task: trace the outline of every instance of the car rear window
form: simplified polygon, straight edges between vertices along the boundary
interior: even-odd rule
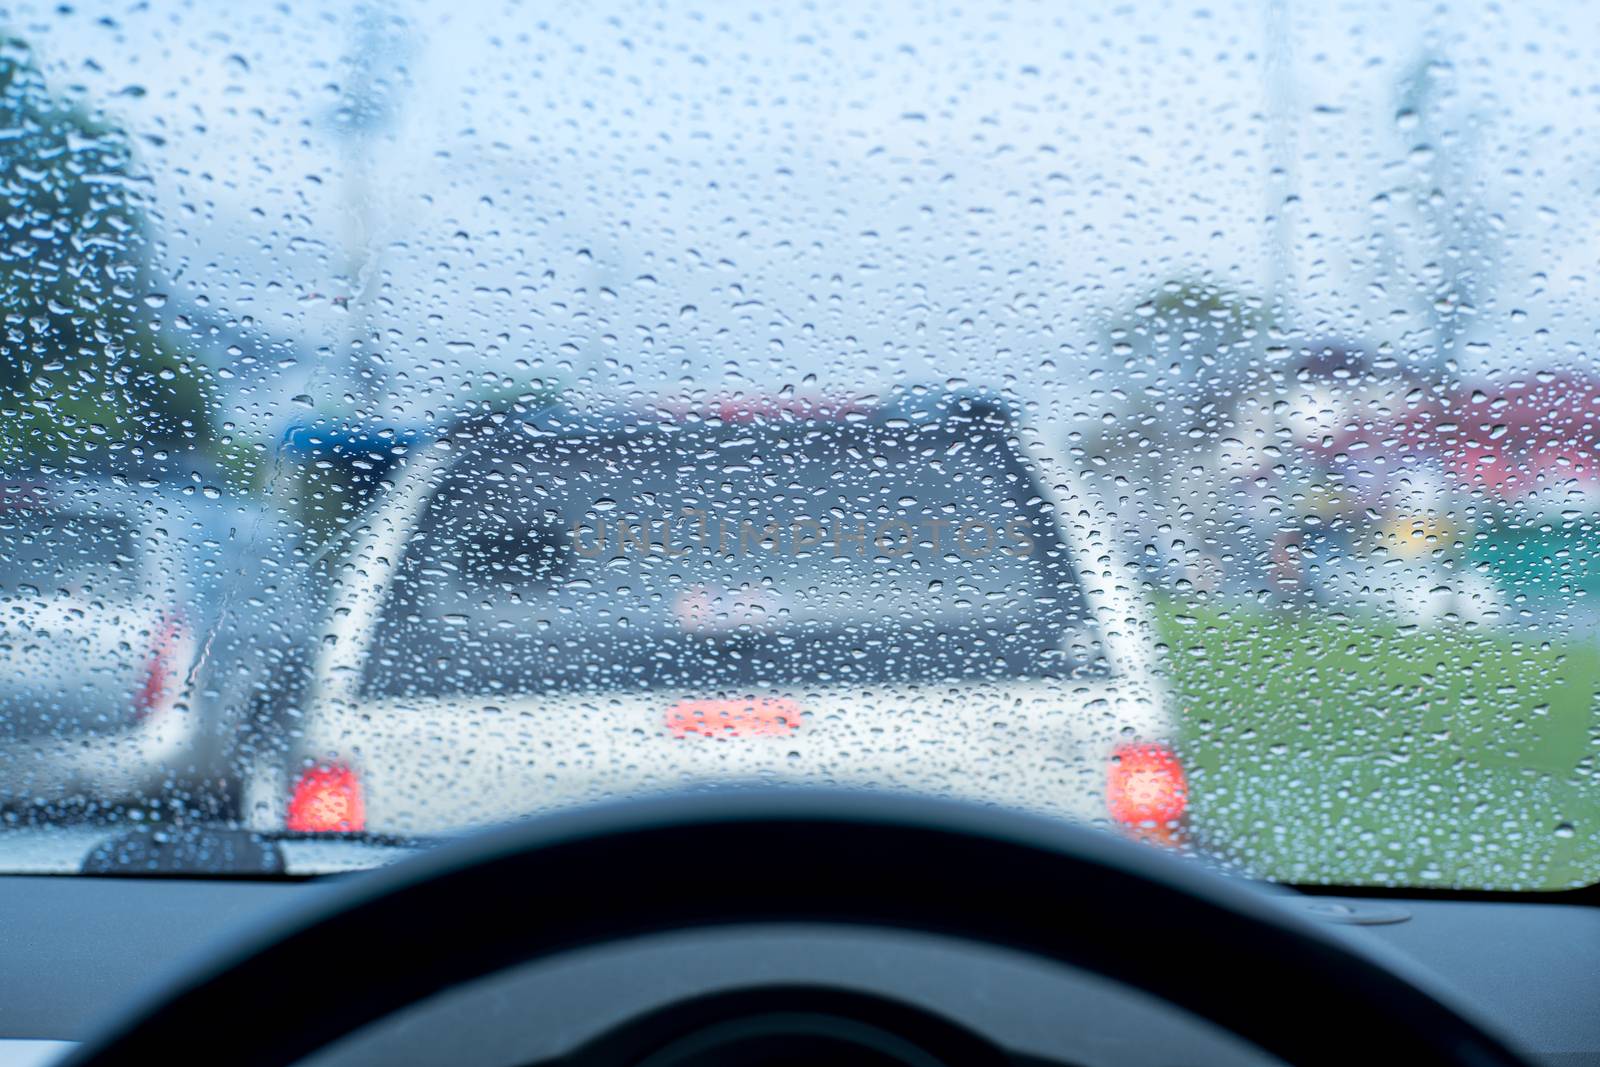
[[[560,687],[717,689],[762,684],[860,685],[944,678],[1054,677],[1104,668],[1056,515],[1004,430],[839,423],[762,426],[702,426],[492,442],[457,458],[433,494],[389,586],[363,676],[367,693],[396,696],[542,691]]]
[[[128,599],[139,593],[141,553],[136,550],[134,528],[120,519],[46,507],[0,508],[0,541],[6,548],[0,555],[0,596],[9,598],[72,597]]]

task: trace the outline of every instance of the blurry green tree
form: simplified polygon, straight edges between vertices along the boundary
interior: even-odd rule
[[[52,95],[27,43],[0,37],[0,262],[0,467],[107,464],[125,452],[130,463],[205,446],[210,440],[209,398],[213,387],[206,367],[174,348],[156,312],[166,299],[156,271],[147,208],[147,182],[138,175],[127,133]]]

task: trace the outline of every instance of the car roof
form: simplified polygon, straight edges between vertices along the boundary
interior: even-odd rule
[[[0,473],[0,516],[10,511],[71,512],[116,518],[142,528],[158,517],[198,524],[207,535],[222,536],[230,526],[246,521],[253,512],[252,506],[223,496],[212,497],[195,481],[156,481],[98,473],[87,474],[46,472],[9,471]],[[162,512],[152,512],[151,505],[159,506]]]
[[[435,423],[404,426],[376,426],[354,419],[322,417],[288,426],[281,439],[281,448],[295,459],[353,459],[400,452],[423,441],[477,435],[485,428],[501,426],[533,432],[541,436],[589,436],[679,425],[784,425],[813,422],[882,423],[902,419],[912,422],[948,418],[1016,420],[1013,406],[996,393],[979,389],[956,390],[943,387],[905,387],[894,390],[885,400],[863,395],[831,397],[811,394],[741,395],[695,399],[667,398],[654,403],[584,407],[562,397],[531,404],[514,403]]]
[[[802,425],[841,424],[855,425],[922,424],[952,420],[1015,424],[1014,409],[996,395],[977,390],[900,389],[886,398],[792,395],[715,398],[694,401],[669,399],[651,405],[612,406],[584,409],[561,401],[523,410],[493,411],[456,421],[435,436],[446,439],[477,438],[515,431],[541,438],[613,436],[674,429],[773,428]]]

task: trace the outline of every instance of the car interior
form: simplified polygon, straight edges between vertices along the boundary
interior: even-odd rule
[[[69,1046],[77,1062],[225,1059],[231,1062],[571,1064],[610,1063],[1133,1064],[1331,1063],[1372,1056],[1441,1063],[1590,1063],[1600,1054],[1592,1012],[1594,908],[1578,894],[1533,899],[1312,893],[1217,876],[1143,846],[1046,820],[920,798],[798,791],[737,792],[618,804],[499,830],[373,873],[287,880],[32,876],[6,878],[4,1052],[10,1063],[46,1062]],[[264,1012],[278,1022],[266,1031],[238,1020]]]
[[[1073,0],[586,0],[233,0],[5,0],[0,29],[0,1067],[457,1065],[467,1067],[1218,1067],[1235,1064],[1600,1067],[1600,197],[1600,20],[1567,0]]]

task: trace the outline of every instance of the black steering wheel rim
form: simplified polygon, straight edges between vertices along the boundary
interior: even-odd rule
[[[1192,865],[1101,832],[1017,813],[933,799],[839,791],[724,791],[629,801],[546,816],[465,839],[334,886],[307,907],[227,947],[77,1049],[68,1062],[77,1067],[225,1059],[239,1065],[288,1064],[362,1026],[451,987],[538,958],[656,933],[743,924],[813,922],[918,931],[1005,947],[1090,970],[1146,991],[1214,1022],[1294,1064],[1331,1065],[1382,1059],[1411,1064],[1523,1065],[1526,1061],[1462,1011],[1255,892]],[[305,997],[307,985],[338,990],[338,997]]]

